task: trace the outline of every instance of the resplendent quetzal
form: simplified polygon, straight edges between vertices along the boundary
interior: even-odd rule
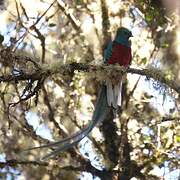
[[[122,79],[122,75],[120,75],[115,81],[113,80],[106,80],[106,82],[101,85],[101,87],[97,100],[95,108],[92,119],[92,121],[87,125],[88,126],[75,134],[62,140],[56,142],[41,146],[28,149],[29,150],[40,148],[46,148],[50,147],[55,149],[54,151],[48,154],[41,159],[46,159],[50,157],[50,156],[54,156],[58,154],[63,151],[67,150],[75,145],[90,133],[93,128],[97,125],[97,123],[103,120],[111,110],[112,107],[116,109],[119,106],[121,106],[121,95]],[[104,62],[107,64],[114,64],[118,63],[121,66],[127,67],[130,65],[132,57],[131,54],[131,44],[129,40],[129,39],[132,35],[132,33],[127,29],[123,27],[119,28],[118,28],[114,41],[110,42],[104,52]]]
[[[119,28],[118,28],[114,41],[110,42],[104,52],[104,62],[108,64],[118,64],[127,68],[131,63],[132,58],[131,51],[131,43],[129,40],[130,37],[132,37],[132,33],[127,29],[123,27]],[[121,102],[122,82],[122,75],[121,75],[118,77],[113,78],[110,80],[106,80],[107,91],[107,95],[108,105],[113,107],[113,108],[117,109],[118,106],[121,106]]]

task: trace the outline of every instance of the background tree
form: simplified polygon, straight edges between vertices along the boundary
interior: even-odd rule
[[[2,11],[0,17],[0,41],[1,45],[0,54],[0,113],[1,143],[0,150],[1,154],[0,173],[1,179],[69,179],[128,179],[167,179],[173,176],[177,180],[179,176],[178,165],[178,147],[180,140],[178,123],[180,118],[179,111],[179,97],[180,91],[179,82],[180,40],[178,0],[169,1],[139,0],[123,1],[113,0],[86,0],[66,1],[56,0],[52,1],[40,0],[24,1],[10,0],[5,2],[0,1]],[[42,162],[38,159],[53,149],[41,149],[30,151],[22,151],[25,149],[52,141],[62,139],[82,129],[91,119],[92,114],[100,83],[106,78],[119,73],[127,73],[127,80],[124,85],[123,92],[123,106],[118,118],[114,119],[111,112],[101,125],[92,131],[92,135],[84,139],[75,147],[66,151],[47,161]],[[124,26],[132,30],[134,36],[132,40],[133,60],[132,67],[128,70],[115,66],[102,66],[102,56],[104,47],[113,36],[119,26]]]

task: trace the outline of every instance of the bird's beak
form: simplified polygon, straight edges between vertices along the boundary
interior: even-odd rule
[[[128,39],[131,40],[132,36],[133,37],[132,33],[130,34]]]
[[[133,37],[133,34],[131,32],[130,37]]]

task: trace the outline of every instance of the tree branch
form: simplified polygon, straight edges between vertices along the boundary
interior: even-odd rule
[[[180,117],[163,117],[161,121],[161,122],[172,121],[180,121]]]
[[[106,3],[106,1],[102,0],[100,0],[101,4],[101,9],[102,13],[101,17],[102,15],[102,27],[103,37],[103,41],[102,52],[103,52],[107,45],[111,40],[111,34],[109,30],[110,28],[110,22],[109,18],[108,7]]]
[[[84,165],[76,167],[69,165],[71,166],[67,166],[60,168],[60,169],[68,171],[78,171],[82,172],[83,171],[88,172],[95,176],[97,176],[102,179],[107,180],[111,179],[113,175],[118,173],[118,171],[116,170],[110,171],[104,170],[106,169],[102,170],[99,170],[93,167],[90,163],[85,163],[87,164],[82,164]]]
[[[180,86],[173,80],[166,78],[165,74],[158,69],[154,68],[144,69],[140,69],[130,68],[126,69],[122,67],[115,65],[92,65],[80,63],[76,63],[66,64],[64,65],[60,62],[51,65],[43,66],[42,67],[37,69],[35,66],[35,72],[29,73],[24,72],[22,73],[17,75],[13,74],[9,74],[0,76],[0,82],[8,82],[15,81],[15,82],[27,80],[39,80],[43,78],[49,77],[50,75],[57,74],[59,73],[64,75],[67,74],[67,75],[75,71],[75,70],[80,71],[93,73],[92,75],[96,74],[97,78],[99,76],[97,72],[102,73],[104,72],[104,77],[103,75],[102,80],[108,77],[106,76],[110,77],[112,73],[123,74],[127,73],[136,74],[143,76],[145,76],[149,79],[151,78],[161,83],[175,91],[180,95]],[[23,60],[27,62],[27,57],[25,57],[18,55],[13,55],[15,54],[9,52],[9,50],[1,50],[0,53],[0,63],[6,61],[12,61],[12,62],[16,60],[16,63],[18,63],[17,59],[21,59],[21,63]],[[29,61],[35,62],[36,61],[29,57]]]
[[[42,88],[44,95],[44,102],[47,107],[49,111],[48,116],[50,121],[53,122],[54,125],[57,129],[60,136],[63,135],[63,137],[65,137],[69,135],[60,127],[58,123],[55,119],[55,112],[52,106],[51,105],[48,94],[44,86]]]
[[[48,163],[46,162],[30,161],[20,161],[13,159],[9,160],[5,161],[7,162],[0,162],[0,168],[3,168],[7,166],[15,167],[19,165],[33,165],[44,166],[48,166]]]
[[[69,11],[69,8],[67,4],[66,4],[61,0],[57,0],[58,5],[60,9],[64,12],[65,16],[68,18],[71,23],[73,27],[76,31],[81,31],[80,28],[80,22],[77,20],[76,19],[73,14]]]

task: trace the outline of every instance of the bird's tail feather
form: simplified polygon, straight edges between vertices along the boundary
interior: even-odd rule
[[[117,99],[117,104],[120,108],[122,104],[122,79],[121,79],[118,84],[117,87],[117,95],[116,93]]]
[[[52,143],[45,145],[40,146],[31,148],[26,150],[25,151],[42,148],[55,147],[57,147],[53,152],[48,154],[41,159],[43,160],[49,158],[50,156],[54,156],[58,154],[58,153],[66,150],[72,147],[80,141],[91,132],[92,129],[101,121],[105,118],[110,109],[107,102],[107,93],[106,86],[104,85],[102,85],[97,100],[94,113],[93,114],[92,120],[87,127],[73,135],[62,140]]]
[[[52,152],[46,155],[41,159],[44,160],[49,158],[49,157],[57,155],[58,153],[66,150],[74,146],[75,145],[86,136],[89,132],[89,128],[85,129],[84,128],[83,133],[81,130],[81,134],[78,134],[80,135],[73,138],[74,137],[69,137],[72,139],[63,143],[59,142],[58,147]]]

